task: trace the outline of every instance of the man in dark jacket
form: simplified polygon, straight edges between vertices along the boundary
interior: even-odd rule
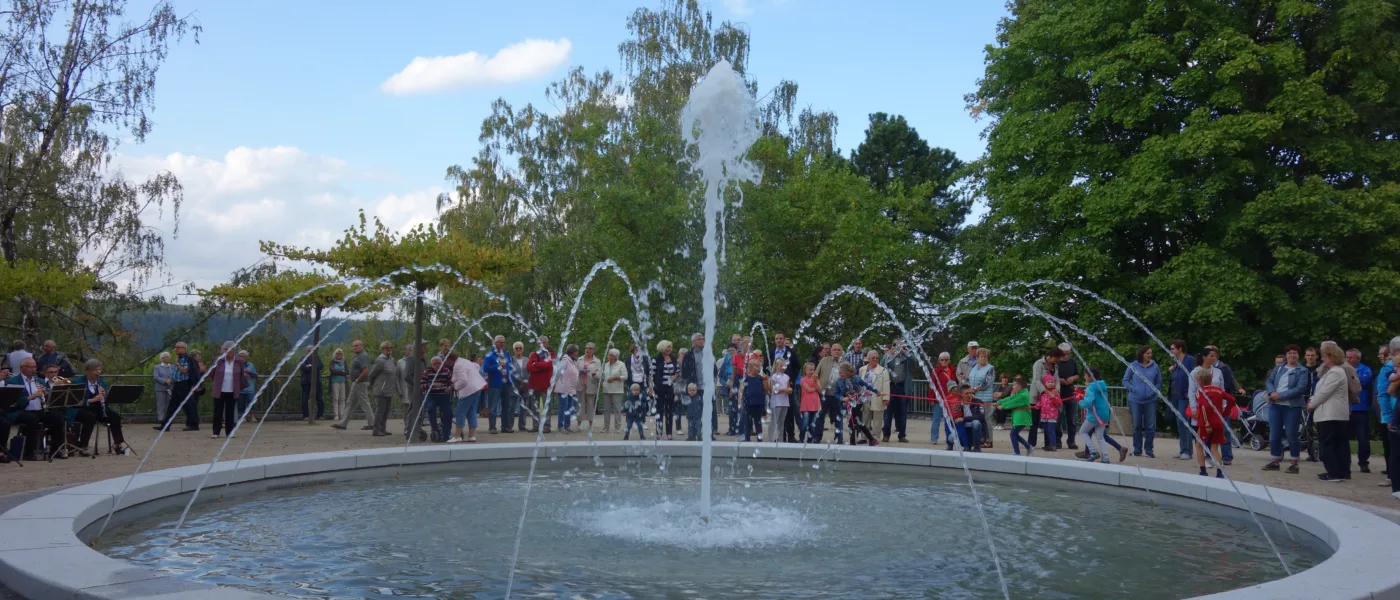
[[[1193,439],[1188,432],[1191,425],[1183,419],[1189,405],[1188,391],[1190,387],[1190,374],[1196,366],[1195,360],[1187,351],[1184,340],[1174,338],[1169,347],[1174,360],[1168,367],[1171,377],[1168,398],[1180,416],[1177,421],[1179,444],[1178,459],[1187,460],[1192,459]]]
[[[314,424],[309,408],[310,400],[314,391],[316,407],[315,420],[320,420],[324,418],[324,409],[320,386],[316,385],[320,377],[323,366],[322,362],[314,347],[307,347],[305,356],[299,365],[298,369],[300,374],[301,394],[301,406],[303,418],[309,424]]]

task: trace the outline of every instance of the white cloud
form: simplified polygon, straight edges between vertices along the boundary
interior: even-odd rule
[[[530,39],[505,47],[489,58],[474,51],[451,56],[415,57],[404,69],[385,80],[380,86],[382,92],[401,95],[447,91],[455,89],[516,82],[541,77],[567,61],[572,48],[569,40],[562,38],[557,41]]]
[[[232,271],[251,265],[263,258],[258,246],[262,239],[291,245],[325,248],[334,244],[347,228],[358,224],[358,210],[363,209],[370,220],[376,217],[399,233],[417,224],[430,222],[436,217],[436,198],[443,190],[438,184],[395,194],[366,191],[386,188],[382,172],[332,157],[311,154],[294,147],[279,146],[268,148],[238,147],[215,159],[179,153],[162,156],[118,156],[116,162],[129,179],[142,180],[161,171],[171,171],[184,186],[184,203],[180,209],[179,237],[172,235],[175,225],[167,208],[159,218],[152,212],[150,224],[165,232],[167,268],[175,281],[192,280],[198,287],[207,288],[226,280]]]
[[[725,7],[731,12],[740,16],[745,16],[753,14],[754,10],[747,0],[724,0]]]

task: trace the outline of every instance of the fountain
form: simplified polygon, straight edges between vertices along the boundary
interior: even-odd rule
[[[742,598],[1112,597],[1179,598],[1247,588],[1242,597],[1368,597],[1400,592],[1400,574],[1355,568],[1390,550],[1400,526],[1323,499],[1249,484],[1122,466],[923,449],[825,446],[812,463],[805,444],[712,442],[717,305],[726,198],[760,175],[744,156],[758,135],[752,97],[733,67],[721,61],[697,84],[680,118],[703,200],[703,443],[661,442],[546,441],[542,428],[532,444],[426,445],[255,459],[142,473],[120,478],[55,492],[0,516],[42,522],[28,539],[55,540],[43,555],[4,551],[23,541],[0,538],[0,572],[13,576],[12,587],[32,597],[70,596],[178,600],[212,597],[207,584],[241,588],[248,593],[321,598],[396,595],[427,597],[667,597]],[[928,373],[931,365],[916,342],[961,315],[1005,309],[1045,319],[1061,338],[1069,331],[1111,351],[1100,339],[1002,289],[980,290],[937,308],[932,325],[909,328],[870,291],[848,285],[828,293],[792,335],[799,341],[835,298],[851,295],[873,303],[878,318],[857,337],[887,326],[909,341],[914,360]],[[638,292],[618,264],[608,259],[593,266],[578,288],[558,345],[564,349],[591,281],[608,270],[625,282],[635,313],[615,320],[604,353],[621,327],[644,349],[650,333],[647,295],[660,289],[655,282]],[[506,318],[532,332],[532,326],[507,309],[465,322],[454,346],[489,318]],[[53,564],[83,564],[82,574],[55,578]],[[218,502],[197,502],[206,485],[222,486]],[[1295,541],[1293,548],[1274,548],[1272,534],[1282,530]],[[1017,299],[1021,306],[977,305],[995,295]],[[728,457],[725,468],[712,464],[716,449]],[[273,370],[285,367],[304,339]],[[351,297],[388,277],[354,288]],[[107,556],[86,549],[87,540]]]

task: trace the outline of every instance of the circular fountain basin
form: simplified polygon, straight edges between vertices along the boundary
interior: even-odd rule
[[[429,597],[502,597],[509,584],[513,597],[683,597],[725,598],[1002,597],[991,552],[957,454],[924,450],[715,444],[714,513],[708,525],[697,518],[698,444],[549,443],[541,446],[513,582],[509,582],[533,444],[516,444],[374,450],[275,457],[216,467],[183,529],[172,535],[172,525],[208,467],[186,467],[141,475],[133,482],[109,528],[92,550],[86,545],[127,478],[82,485],[37,499],[0,516],[0,545],[0,580],[27,597],[162,598],[360,597],[389,594]],[[1400,593],[1400,575],[1369,565],[1392,548],[1400,527],[1372,514],[1314,496],[1272,489],[1296,546],[1261,487],[1239,484],[1293,571],[1288,577],[1231,486],[1220,480],[1126,467],[1007,456],[967,455],[1012,597],[1271,598],[1371,598]]]

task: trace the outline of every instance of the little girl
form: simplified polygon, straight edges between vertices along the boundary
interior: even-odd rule
[[[739,384],[744,411],[741,415],[741,421],[742,441],[749,442],[756,429],[757,440],[762,442],[762,420],[764,413],[767,396],[771,387],[767,376],[761,373],[761,359],[751,359],[746,366],[746,374]]]
[[[1012,425],[1011,437],[1014,454],[1020,455],[1020,447],[1025,446],[1027,456],[1031,455],[1032,445],[1022,437],[1021,432],[1028,427],[1033,426],[1031,419],[1031,406],[1029,390],[1025,385],[1024,376],[1016,375],[1010,394],[1000,400],[998,404],[999,410],[1009,413]]]
[[[639,384],[633,383],[630,387],[629,393],[623,407],[626,414],[626,425],[623,440],[629,439],[631,429],[635,425],[639,433],[639,439],[645,440],[644,429],[644,424],[647,412],[646,403],[641,396],[641,389]]]
[[[821,398],[815,365],[809,362],[804,365],[800,386],[800,426],[801,438],[804,443],[815,443],[813,428],[817,425],[821,407]]]
[[[687,441],[701,441],[701,427],[703,412],[703,396],[699,393],[696,383],[687,384],[686,392],[681,401],[685,408],[688,424],[688,434]]]
[[[1041,422],[1046,436],[1046,444],[1042,450],[1046,451],[1055,451],[1054,441],[1057,434],[1057,422],[1062,401],[1058,394],[1058,384],[1054,374],[1046,374],[1041,381],[1045,389],[1040,396],[1037,405],[1040,411]]]
[[[780,358],[775,360],[771,369],[772,373],[770,377],[771,389],[770,403],[772,408],[772,422],[774,431],[782,428],[782,424],[786,422],[786,418],[791,405],[790,398],[792,390],[790,379],[785,373],[785,360]],[[779,439],[778,435],[771,436],[775,442]]]

